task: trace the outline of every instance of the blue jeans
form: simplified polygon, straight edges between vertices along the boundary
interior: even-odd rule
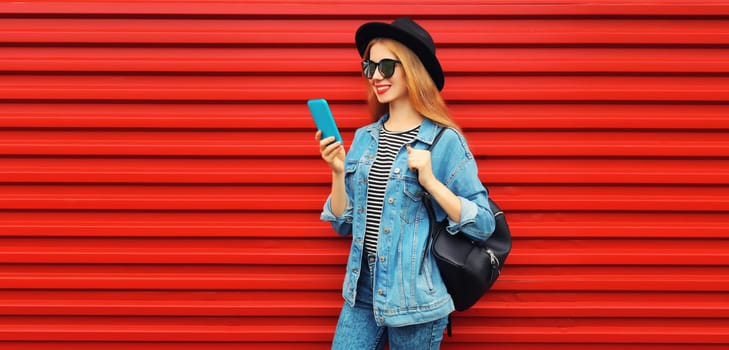
[[[358,280],[356,301],[354,308],[345,302],[341,310],[332,346],[332,350],[381,350],[389,340],[390,350],[438,350],[443,337],[443,333],[448,321],[448,317],[430,322],[402,327],[381,327],[376,325],[372,302],[373,298],[373,275],[376,262],[376,254],[365,254],[362,263],[361,274]]]

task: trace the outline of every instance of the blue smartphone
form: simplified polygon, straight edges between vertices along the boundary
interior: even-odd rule
[[[334,136],[336,141],[343,145],[344,144],[328,104],[325,99],[311,99],[306,102],[318,130],[322,130],[322,139],[332,136]]]

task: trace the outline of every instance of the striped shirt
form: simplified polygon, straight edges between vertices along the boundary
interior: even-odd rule
[[[386,130],[383,125],[380,131],[379,138],[379,143],[376,156],[368,176],[368,182],[366,216],[365,243],[365,250],[369,252],[376,253],[379,234],[386,189],[392,166],[399,151],[407,144],[411,143],[417,135],[419,130],[419,126],[413,129],[402,132],[391,132]]]

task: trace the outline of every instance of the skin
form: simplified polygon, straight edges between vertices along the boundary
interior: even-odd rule
[[[389,118],[385,124],[386,129],[395,132],[409,130],[416,127],[422,123],[423,118],[414,108],[410,102],[403,68],[398,64],[392,77],[385,79],[377,69],[372,78],[368,80],[371,88],[375,91],[378,101],[384,104],[389,104]],[[417,150],[407,145],[408,159],[408,167],[418,173],[418,181],[431,195],[445,211],[451,220],[460,222],[461,206],[460,199],[433,175],[430,151],[424,150]],[[319,146],[322,159],[327,163],[332,172],[332,195],[331,208],[334,215],[341,216],[346,209],[347,197],[344,184],[344,167],[345,151],[343,146],[338,142],[332,143],[334,137],[321,139],[321,131],[316,131],[315,138]],[[378,62],[385,58],[396,59],[395,55],[387,47],[377,42],[371,47],[370,60]]]

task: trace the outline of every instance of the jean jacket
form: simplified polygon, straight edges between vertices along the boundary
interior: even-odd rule
[[[433,258],[430,254],[423,260],[429,233],[429,221],[423,202],[423,189],[418,180],[417,174],[407,167],[407,151],[404,146],[399,152],[391,168],[386,190],[377,249],[377,262],[374,275],[374,296],[373,305],[376,323],[380,326],[392,326],[397,327],[428,322],[445,317],[454,310],[453,302],[447,291]],[[364,249],[368,179],[368,175],[377,153],[379,131],[389,116],[385,115],[378,122],[358,129],[345,159],[345,185],[348,202],[344,213],[340,216],[333,215],[331,208],[331,195],[325,203],[320,219],[330,222],[337,233],[344,235],[352,234],[352,240],[343,287],[343,297],[351,306],[355,305],[357,285]],[[487,193],[479,178],[476,162],[462,135],[453,129],[445,131],[435,147],[430,151],[434,175],[461,200],[461,216],[459,222],[449,221],[448,231],[454,234],[465,234],[475,240],[486,240],[496,227],[493,214],[489,209]],[[411,147],[418,149],[428,149],[440,127],[425,117],[417,136]],[[438,204],[434,203],[437,220],[442,221],[447,215]]]

